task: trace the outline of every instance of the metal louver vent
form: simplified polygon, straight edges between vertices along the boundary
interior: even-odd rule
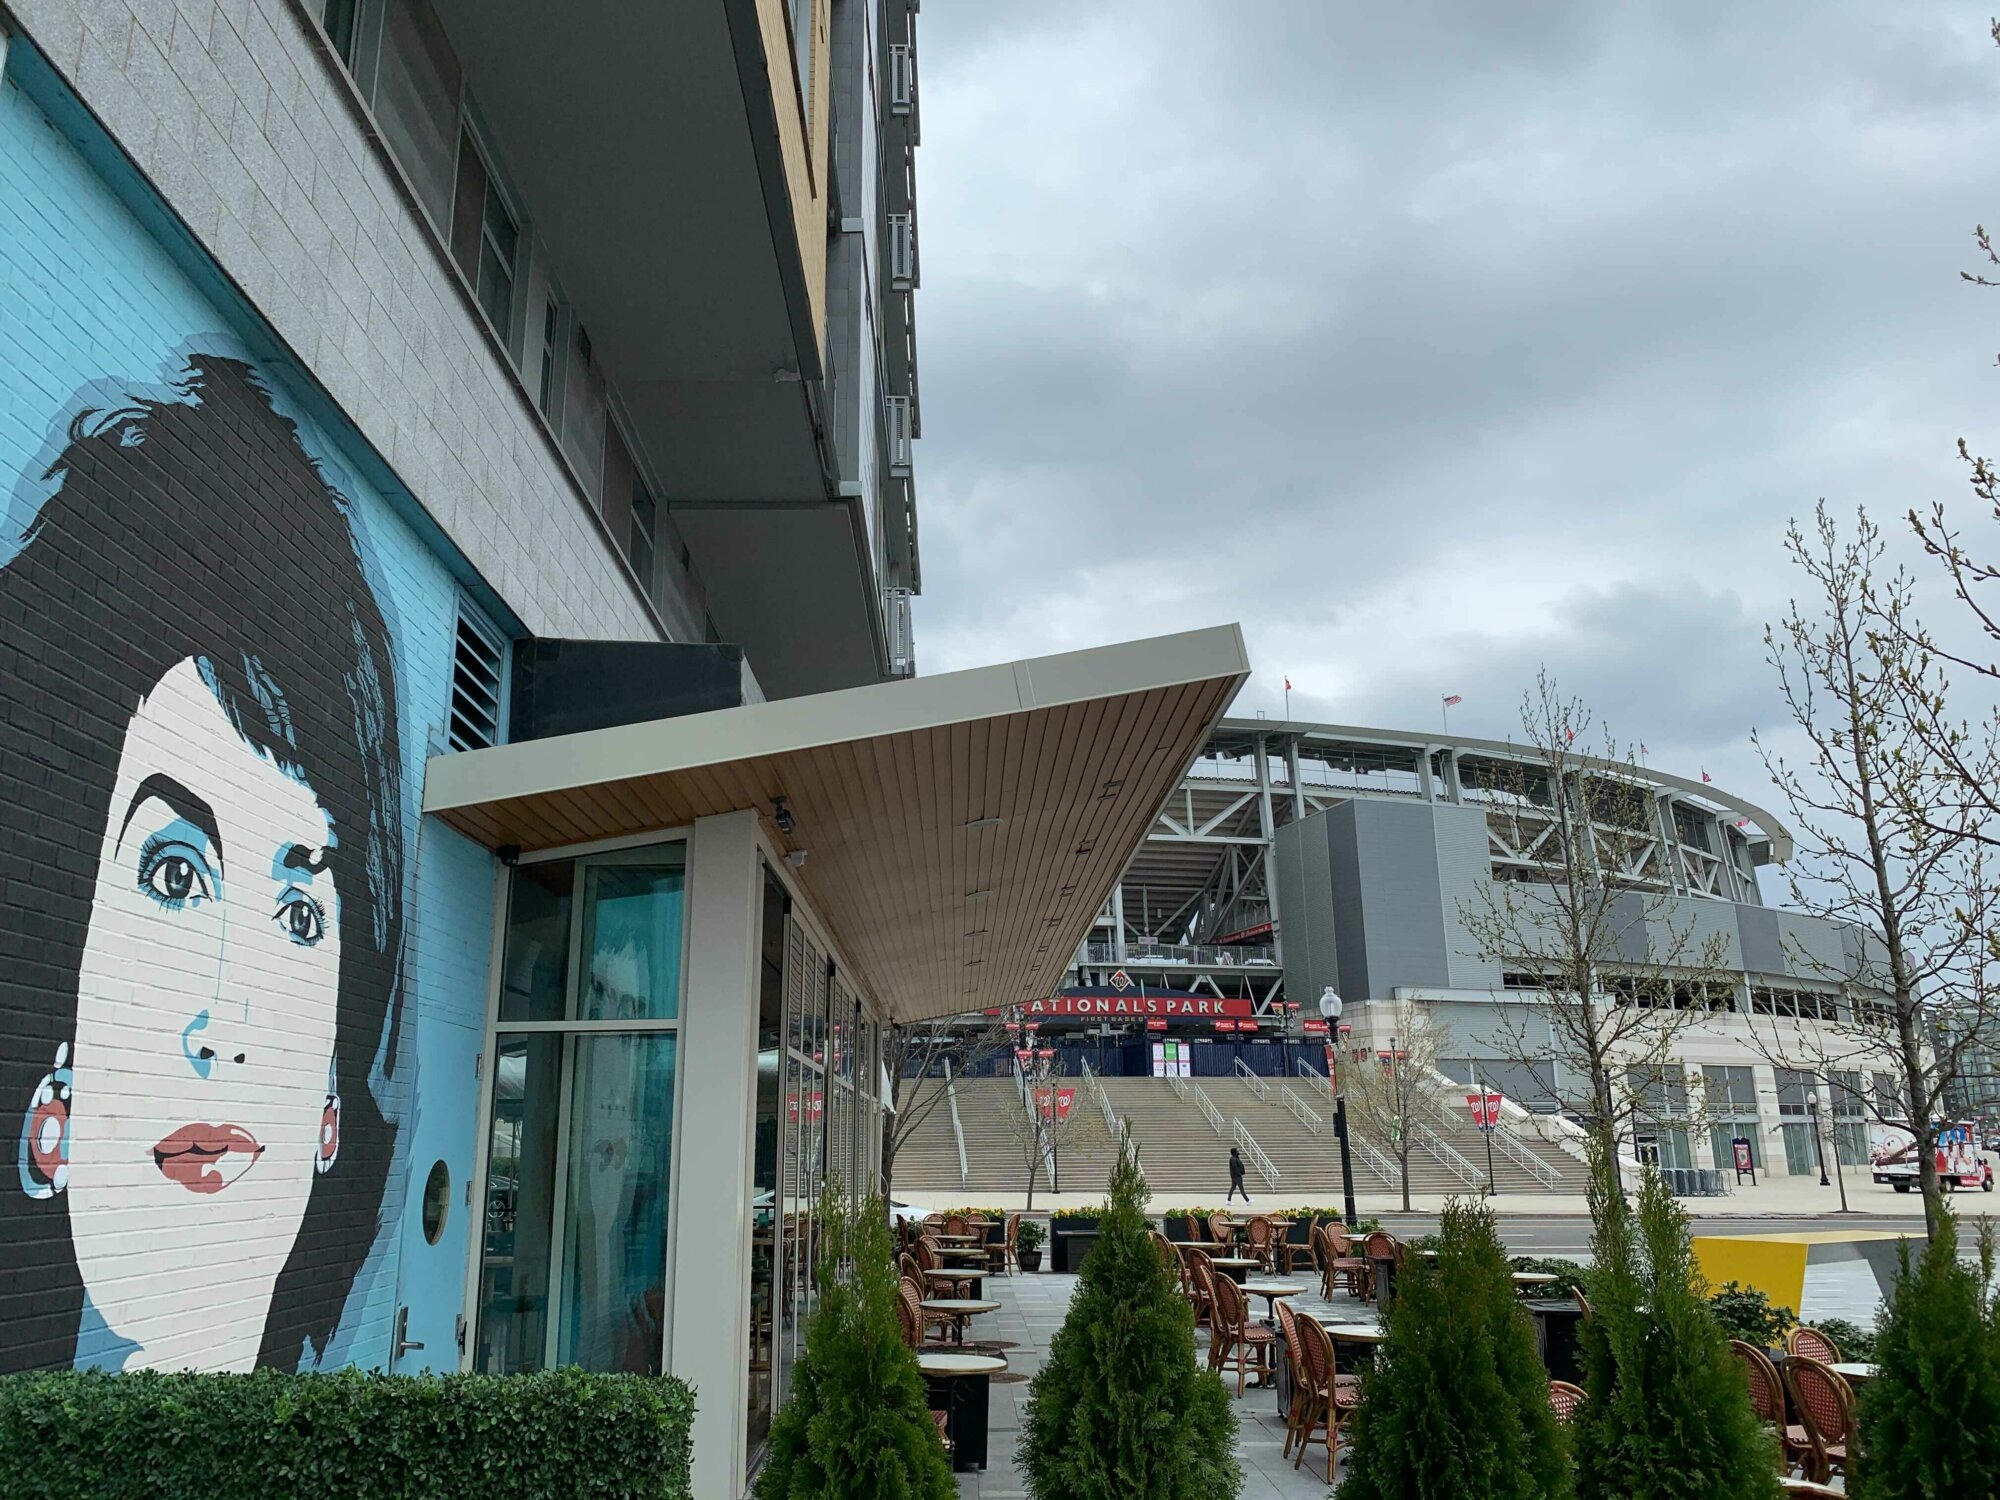
[[[460,751],[490,747],[499,741],[502,677],[505,660],[505,642],[462,606],[456,622],[448,740],[451,750]]]

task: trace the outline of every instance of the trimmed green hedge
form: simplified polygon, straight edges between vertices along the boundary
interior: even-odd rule
[[[5,1454],[5,1493],[55,1500],[155,1500],[162,1496],[198,1496],[205,1500],[271,1500],[292,1496],[369,1500],[462,1495],[483,1500],[571,1500],[576,1497],[688,1500],[693,1392],[679,1379],[590,1374],[567,1369],[531,1375],[384,1376],[349,1370],[324,1374],[240,1374],[59,1372],[0,1376],[0,1454]]]

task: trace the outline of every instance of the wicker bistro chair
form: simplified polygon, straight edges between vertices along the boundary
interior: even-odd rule
[[[1297,1316],[1287,1300],[1278,1300],[1275,1304],[1278,1324],[1291,1386],[1291,1398],[1286,1410],[1286,1437],[1282,1456],[1290,1458],[1294,1443],[1301,1442],[1301,1423],[1311,1404],[1309,1398],[1317,1394],[1312,1386],[1302,1347],[1302,1341],[1297,1325]]]
[[[1370,1279],[1369,1264],[1366,1258],[1355,1254],[1351,1241],[1344,1228],[1330,1224],[1321,1230],[1321,1263],[1323,1290],[1326,1300],[1331,1300],[1336,1281],[1344,1281],[1350,1296],[1364,1297]]]
[[[947,1235],[962,1235],[968,1232],[968,1221],[965,1215],[954,1213],[946,1216],[942,1228],[942,1232]]]
[[[1190,1297],[1193,1305],[1194,1320],[1197,1325],[1208,1324],[1211,1328],[1211,1349],[1213,1345],[1213,1323],[1214,1289],[1217,1280],[1208,1253],[1197,1249],[1187,1252],[1186,1265]]]
[[[1211,1241],[1219,1248],[1233,1244],[1235,1224],[1228,1213],[1216,1213],[1208,1216],[1207,1225]]]
[[[1818,1329],[1803,1325],[1792,1330],[1785,1340],[1785,1349],[1788,1355],[1810,1359],[1825,1365],[1841,1363],[1841,1353],[1835,1342]]]
[[[1827,1484],[1835,1471],[1846,1474],[1856,1432],[1854,1397],[1845,1379],[1816,1360],[1801,1356],[1792,1356],[1784,1368],[1811,1441],[1813,1463],[1806,1477],[1820,1484]]]
[[[1258,1260],[1264,1270],[1268,1271],[1274,1268],[1278,1233],[1269,1216],[1259,1215],[1249,1219],[1246,1228],[1247,1253]]]
[[[1406,1258],[1407,1246],[1387,1230],[1375,1230],[1366,1235],[1362,1254],[1365,1258],[1364,1296],[1372,1298],[1376,1295],[1376,1264],[1378,1260],[1388,1260],[1399,1273]]]
[[[1586,1400],[1586,1393],[1583,1388],[1570,1382],[1551,1380],[1549,1384],[1550,1404],[1558,1420],[1566,1424],[1572,1422]]]
[[[1018,1246],[1018,1235],[1022,1215],[1018,1211],[1007,1214],[1004,1231],[1002,1266],[1009,1274],[1019,1265]]]
[[[925,1310],[921,1305],[927,1295],[921,1283],[906,1276],[899,1281],[898,1295],[899,1301],[898,1310],[905,1329],[905,1338],[912,1348],[920,1348],[928,1344],[938,1348],[950,1342],[946,1339],[930,1340],[929,1335],[930,1328],[937,1327],[949,1330],[954,1320],[950,1314]],[[913,1326],[916,1332],[913,1337],[910,1330]]]
[[[1309,1388],[1307,1408],[1301,1413],[1300,1436],[1293,1456],[1295,1469],[1299,1469],[1316,1432],[1324,1441],[1327,1482],[1333,1483],[1336,1452],[1343,1427],[1361,1403],[1361,1383],[1358,1376],[1337,1374],[1337,1344],[1325,1326],[1306,1314],[1294,1316]]]
[[[1304,1267],[1316,1271],[1320,1269],[1319,1244],[1319,1226],[1315,1221],[1307,1220],[1306,1241],[1301,1243],[1291,1240],[1289,1229],[1278,1245],[1283,1272],[1288,1275],[1294,1274]]]
[[[1233,1369],[1236,1373],[1236,1393],[1239,1398],[1243,1395],[1248,1375],[1260,1375],[1260,1384],[1271,1385],[1275,1374],[1272,1357],[1277,1335],[1272,1328],[1249,1317],[1247,1296],[1235,1282],[1225,1277],[1214,1277],[1209,1366],[1219,1373]]]
[[[1790,1422],[1785,1387],[1775,1366],[1764,1350],[1746,1341],[1733,1338],[1730,1343],[1731,1352],[1745,1367],[1752,1407],[1760,1422],[1772,1431],[1778,1452],[1778,1468],[1787,1474],[1795,1465],[1808,1470],[1813,1466],[1813,1449],[1811,1435],[1803,1424]]]

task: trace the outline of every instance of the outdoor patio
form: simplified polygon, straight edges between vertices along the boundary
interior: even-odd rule
[[[1012,1500],[1027,1493],[1013,1463],[1032,1377],[1041,1367],[1049,1342],[1063,1322],[1077,1279],[1074,1275],[1019,1274],[987,1278],[984,1295],[1002,1303],[1001,1310],[974,1320],[968,1339],[1012,1344],[1001,1351],[1010,1363],[1009,1378],[991,1386],[990,1464],[986,1472],[959,1474],[959,1494],[969,1500]],[[1232,1400],[1239,1419],[1238,1455],[1245,1477],[1241,1500],[1324,1500],[1327,1490],[1321,1463],[1323,1450],[1315,1450],[1298,1471],[1281,1455],[1286,1431],[1272,1392],[1255,1388]],[[1197,1351],[1201,1351],[1205,1335],[1197,1331]]]

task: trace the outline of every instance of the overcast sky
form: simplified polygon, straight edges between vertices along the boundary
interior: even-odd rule
[[[1781,720],[1760,638],[1793,587],[1780,547],[1784,525],[1819,498],[1884,514],[1966,496],[1955,439],[2000,449],[2000,294],[1963,285],[1975,223],[2000,221],[2000,53],[1987,33],[1990,4],[1509,1],[944,0],[921,13],[920,347],[924,432],[917,459],[925,592],[918,604],[918,661],[927,673],[1236,619],[1257,669],[1236,710],[1280,712],[1288,673],[1294,717],[1402,728],[1436,726],[1443,694],[1464,694],[1453,731],[1504,736],[1540,663],[1661,766],[1769,798],[1747,734]]]

